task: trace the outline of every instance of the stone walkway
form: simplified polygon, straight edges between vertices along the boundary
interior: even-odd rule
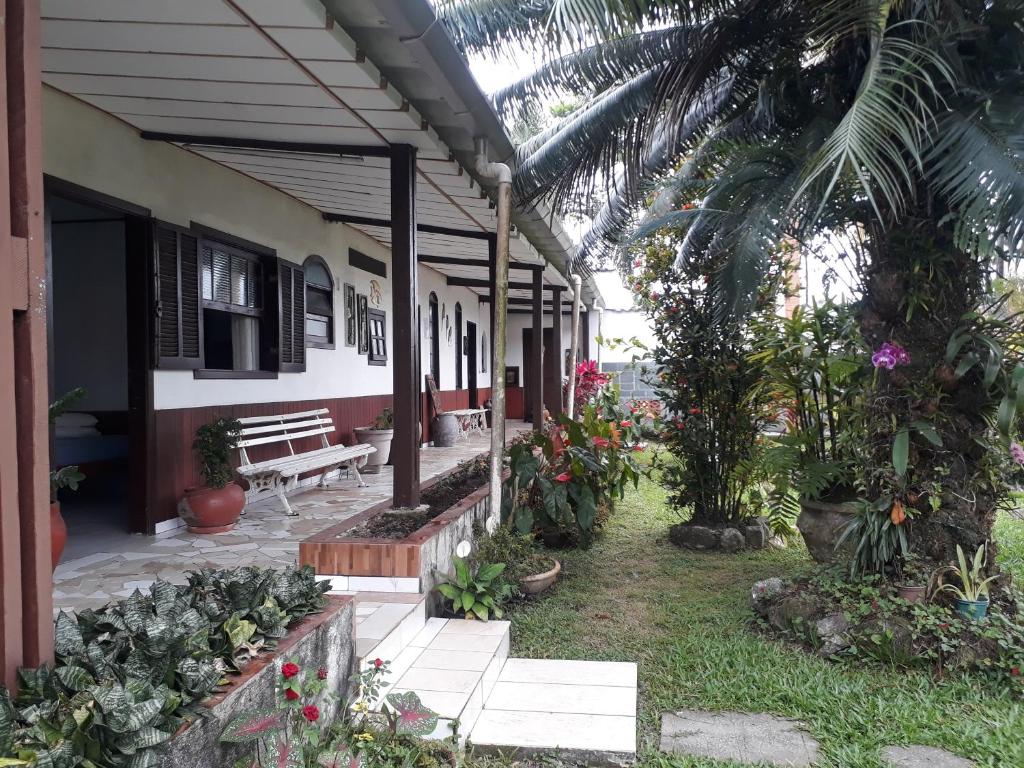
[[[811,768],[821,757],[819,744],[808,732],[804,723],[763,713],[719,712],[685,710],[663,714],[660,750],[670,754],[785,768]],[[890,768],[972,768],[972,762],[941,749],[921,746],[890,746],[881,751],[882,763]]]
[[[126,597],[136,588],[147,589],[157,578],[184,584],[184,572],[204,568],[227,568],[252,565],[277,568],[296,565],[300,540],[392,497],[393,467],[385,466],[379,475],[363,475],[368,487],[359,488],[353,479],[341,478],[328,489],[311,488],[298,493],[290,503],[297,516],[286,517],[274,497],[249,507],[236,528],[228,533],[208,535],[189,534],[183,527],[158,536],[104,532],[85,532],[74,541],[74,552],[87,554],[60,563],[54,574],[54,611],[96,608],[114,599]],[[424,482],[489,449],[490,431],[480,435],[472,435],[452,448],[421,448],[421,477]],[[523,422],[507,422],[508,439],[531,427]],[[74,528],[68,538],[77,537]]]

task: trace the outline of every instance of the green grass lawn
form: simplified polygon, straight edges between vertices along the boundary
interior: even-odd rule
[[[662,711],[687,708],[767,712],[803,720],[823,747],[822,767],[879,768],[879,748],[892,744],[921,744],[946,748],[986,766],[1024,766],[1024,704],[988,683],[963,676],[936,682],[930,674],[896,669],[834,664],[754,633],[750,627],[749,592],[754,581],[771,576],[792,574],[811,565],[802,547],[739,555],[706,555],[680,550],[666,540],[667,527],[677,519],[665,507],[662,490],[645,480],[638,491],[629,494],[591,550],[565,553],[563,577],[553,593],[511,612],[513,655],[525,657],[637,661],[640,672],[640,766],[700,767],[733,765],[707,760],[670,759],[656,752],[659,721]],[[1001,517],[998,534],[1003,541],[1003,563],[1024,579],[1024,523]]]

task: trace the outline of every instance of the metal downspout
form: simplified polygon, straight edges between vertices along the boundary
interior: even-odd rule
[[[474,140],[475,150],[475,169],[480,176],[497,184],[497,234],[494,296],[492,306],[495,322],[492,336],[493,362],[491,369],[492,424],[490,462],[490,487],[491,517],[500,518],[501,510],[502,478],[504,463],[506,400],[505,376],[506,362],[506,324],[508,300],[509,249],[511,216],[512,174],[511,169],[507,164],[490,162],[487,155],[487,139],[478,137]]]
[[[580,315],[582,284],[582,278],[578,275],[573,275],[572,280],[574,292],[572,308],[570,356],[570,366],[566,410],[569,419],[573,419],[575,415],[576,364],[578,359],[579,347]]]

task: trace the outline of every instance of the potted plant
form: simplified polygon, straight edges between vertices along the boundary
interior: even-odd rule
[[[238,445],[241,425],[236,419],[222,418],[198,428],[193,446],[200,459],[200,473],[204,482],[203,486],[187,488],[179,506],[179,514],[187,523],[189,532],[206,534],[224,532],[232,529],[237,522],[245,505],[245,493],[239,485],[232,481],[233,473],[230,461],[230,454]]]
[[[385,408],[374,420],[370,426],[354,428],[357,442],[371,445],[377,449],[375,453],[370,454],[367,458],[365,466],[362,470],[364,473],[375,474],[379,473],[383,465],[388,463],[391,445],[394,435],[394,420],[392,408]]]
[[[74,491],[85,477],[75,465],[50,470],[50,527],[52,568],[55,570],[63,553],[67,540],[67,527],[60,510],[59,493],[61,489],[68,488]],[[53,427],[60,416],[85,395],[84,388],[78,387],[66,393],[49,406],[49,424]]]
[[[559,560],[537,553],[532,555],[519,566],[519,572],[527,574],[520,577],[519,582],[520,589],[524,594],[533,595],[546,591],[555,583],[561,571],[561,565]]]
[[[994,576],[981,578],[986,564],[985,545],[981,544],[978,549],[969,568],[962,548],[957,544],[958,566],[947,566],[946,572],[954,572],[961,582],[960,588],[950,583],[939,586],[938,590],[953,593],[955,608],[960,615],[973,620],[981,620],[986,616],[989,605],[989,584],[998,577]]]
[[[898,579],[896,584],[897,596],[911,603],[923,602],[927,598],[929,574],[920,559],[916,555],[910,554],[897,563],[897,573]]]

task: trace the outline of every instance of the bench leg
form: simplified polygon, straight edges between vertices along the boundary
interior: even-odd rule
[[[326,489],[330,487],[330,482],[326,479],[329,474],[344,467],[344,464],[339,464],[325,469],[321,475],[318,483],[318,487]]]
[[[298,513],[292,509],[288,501],[286,493],[286,484],[279,481],[276,485],[276,493],[284,508],[285,514],[287,516],[298,516]]]
[[[369,487],[362,479],[361,475],[358,470],[356,461],[351,461],[348,466],[351,472],[354,473],[359,487]]]

